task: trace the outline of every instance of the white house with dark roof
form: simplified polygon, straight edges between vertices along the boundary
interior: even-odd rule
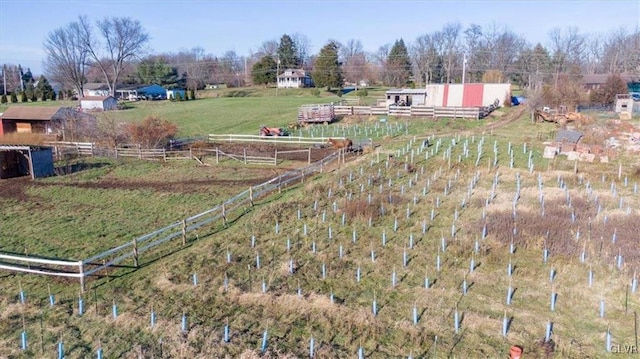
[[[117,100],[111,96],[84,96],[80,101],[80,106],[83,110],[94,111],[106,111],[113,110],[117,109]]]
[[[296,88],[311,87],[313,84],[312,80],[309,74],[303,69],[286,69],[283,73],[277,76],[277,88]]]

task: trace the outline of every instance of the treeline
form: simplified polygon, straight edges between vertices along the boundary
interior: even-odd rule
[[[533,44],[507,27],[494,24],[487,26],[473,24],[465,28],[458,22],[448,23],[441,28],[408,41],[400,35],[393,44],[383,44],[376,52],[365,52],[360,40],[352,39],[342,43],[330,39],[316,54],[310,53],[310,40],[303,34],[284,34],[277,40],[268,40],[244,57],[230,50],[221,55],[210,54],[200,47],[173,53],[145,53],[149,36],[139,22],[128,18],[108,18],[96,22],[97,33],[85,16],[52,32],[45,38],[45,70],[47,77],[79,93],[86,82],[106,82],[113,93],[116,84],[159,84],[169,88],[203,89],[207,84],[223,84],[229,87],[275,84],[277,75],[288,69],[303,69],[309,72],[317,87],[341,87],[345,85],[378,85],[400,87],[421,87],[428,83],[453,83],[466,82],[510,82],[525,88],[555,93],[551,97],[565,97],[577,91],[585,74],[628,74],[640,76],[640,29],[619,28],[607,34],[589,34],[580,32],[577,28],[557,28],[549,33],[547,44]],[[109,43],[121,43],[127,45],[119,48],[108,48]],[[15,90],[14,82],[8,88],[8,93]]]

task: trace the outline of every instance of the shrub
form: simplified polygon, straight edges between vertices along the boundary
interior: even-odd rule
[[[2,104],[6,104],[8,102],[6,94],[3,94],[0,98],[0,103]]]
[[[357,91],[356,94],[359,97],[367,97],[368,95],[368,90],[365,88],[364,88]]]
[[[35,92],[33,93],[32,93],[31,97],[31,101],[33,102],[37,102],[38,100],[37,96],[36,96]]]
[[[16,93],[14,92],[15,93],[11,93],[10,97],[11,103],[17,103],[18,101]]]
[[[49,94],[49,100],[54,101],[56,100],[56,95],[55,91],[51,91]]]
[[[177,102],[178,101],[184,101],[184,99],[181,92],[178,92],[176,95]]]
[[[320,97],[320,89],[316,88],[312,89],[311,92],[312,96],[319,97]]]
[[[59,90],[58,96],[57,96],[59,100],[63,100],[65,98],[64,93],[64,92],[62,89],[60,92]],[[54,94],[54,100],[56,96],[55,95],[55,91]]]
[[[190,93],[191,100],[195,100],[195,91],[196,90],[192,89],[191,88]]]
[[[504,107],[511,107],[512,105],[511,95],[509,93],[505,95],[504,102],[503,101]]]
[[[25,92],[21,92],[21,95],[20,102],[24,103],[28,101],[28,100],[27,96]]]
[[[175,99],[173,94],[172,92],[169,96],[169,100],[171,101],[175,101]]]
[[[133,142],[139,144],[145,148],[156,148],[165,146],[171,138],[175,136],[177,132],[177,125],[157,117],[149,116],[143,120],[141,124],[129,124],[126,128],[126,132]]]

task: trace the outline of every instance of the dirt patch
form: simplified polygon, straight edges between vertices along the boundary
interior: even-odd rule
[[[25,176],[25,177],[5,179],[0,180],[0,198],[14,199],[20,201],[27,201],[30,197],[25,193],[25,189],[33,183],[30,177]]]

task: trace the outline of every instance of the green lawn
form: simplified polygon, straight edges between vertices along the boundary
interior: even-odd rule
[[[638,262],[635,239],[640,203],[633,186],[640,181],[634,157],[620,156],[626,183],[617,177],[619,163],[581,163],[576,167],[562,156],[554,160],[542,159],[543,144],[535,134],[556,129],[548,124],[532,124],[525,114],[495,131],[484,128],[500,118],[473,121],[388,119],[408,126],[403,135],[375,137],[379,152],[367,153],[263,200],[223,231],[193,234],[184,248],[178,240],[158,256],[143,255],[141,268],[121,267],[88,280],[90,290],[82,295],[86,313],[78,316],[78,280],[0,273],[0,358],[53,357],[62,339],[68,358],[92,357],[100,344],[108,357],[258,357],[264,329],[268,329],[267,357],[307,357],[310,337],[316,340],[316,357],[355,357],[360,346],[368,358],[405,357],[443,358],[505,357],[511,344],[524,345],[526,358],[545,358],[545,324],[553,321],[554,358],[618,357],[605,351],[605,331],[610,328],[614,344],[634,345],[634,314],[640,307],[639,292],[631,293],[629,284]],[[0,199],[0,244],[11,251],[81,258],[206,209],[247,188],[247,181],[274,177],[282,168],[237,167],[228,163],[202,167],[190,162],[156,163],[106,160],[103,165],[72,175],[43,179],[26,186],[24,200]],[[183,136],[226,132],[255,133],[259,124],[282,126],[295,120],[297,105],[335,100],[329,96],[265,96],[270,88],[251,97],[212,97],[184,103],[139,102],[131,109],[113,113],[124,121],[136,121],[153,114],[177,123]],[[444,136],[425,151],[419,138],[433,134]],[[20,351],[21,330],[27,333],[30,348]],[[513,318],[506,337],[502,335],[503,317]],[[556,310],[550,310],[550,292],[559,293]],[[222,341],[224,324],[230,324],[231,342]],[[620,270],[613,260],[620,250],[626,258]],[[453,327],[456,309],[462,318],[458,334]],[[512,304],[505,303],[508,286],[515,288]],[[158,315],[157,327],[149,328],[150,311]],[[592,288],[586,284],[590,268],[596,273]],[[19,289],[26,291],[27,305],[19,304]],[[600,299],[606,300],[605,317],[599,317]],[[546,202],[546,216],[541,215],[540,190]],[[181,316],[188,318],[188,332],[181,331]],[[547,245],[552,253],[545,264],[542,254]],[[587,254],[585,264],[578,259],[583,247]],[[526,167],[531,150],[534,172]],[[507,274],[509,262],[516,266],[512,277]],[[484,222],[489,224],[486,239],[481,235]],[[57,298],[54,306],[49,305],[49,291]],[[515,218],[512,213],[513,198],[518,198]],[[339,129],[344,123],[316,128]],[[420,319],[413,324],[414,306]],[[379,312],[372,314],[374,297]],[[509,252],[512,237],[517,249]],[[423,288],[427,276],[432,287]],[[617,243],[609,239],[616,230]],[[367,125],[382,126],[375,119]],[[358,267],[363,278],[356,281]],[[289,260],[296,264],[291,274]]]

